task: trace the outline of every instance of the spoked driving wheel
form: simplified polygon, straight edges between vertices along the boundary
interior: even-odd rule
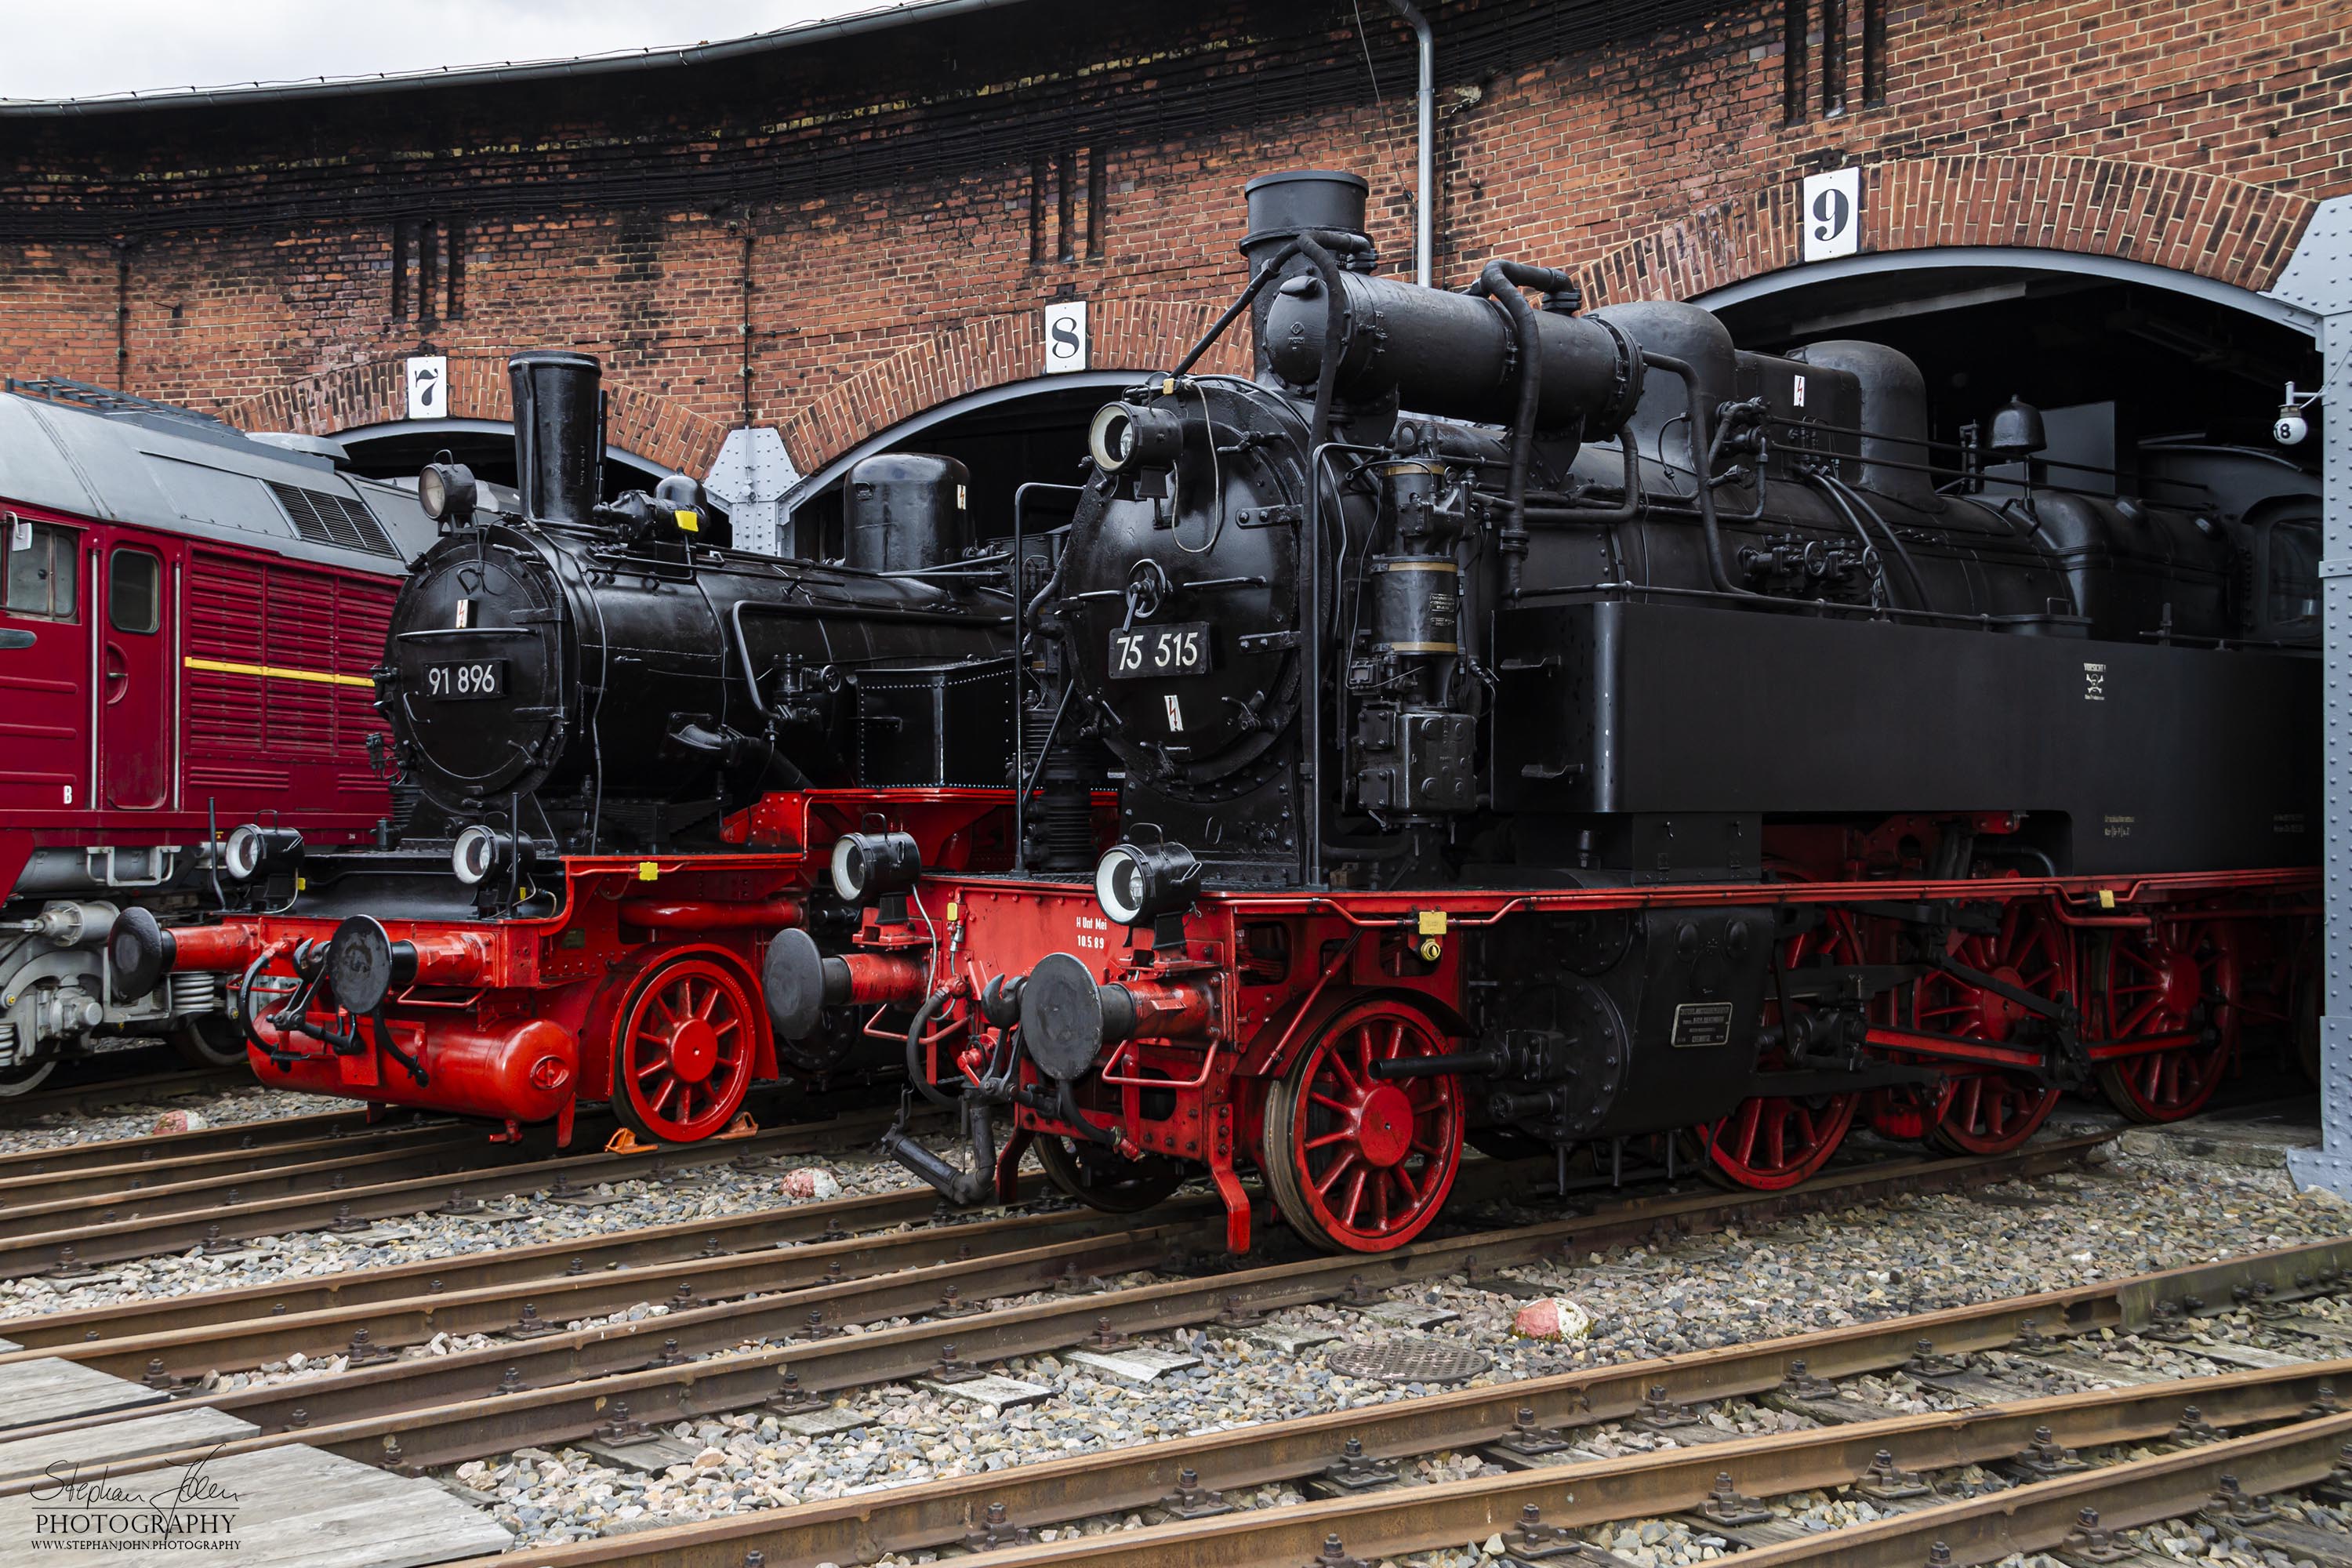
[[[1268,1089],[1264,1123],[1265,1165],[1269,1189],[1282,1215],[1305,1240],[1326,1250],[1383,1251],[1405,1245],[1431,1223],[1444,1202],[1460,1167],[1464,1122],[1462,1089],[1454,1075],[1385,1079],[1373,1075],[1373,1063],[1444,1054],[1446,1041],[1425,1016],[1395,1001],[1375,998],[1349,1006],[1333,1018]]]
[[[750,1086],[756,1040],[750,996],[730,970],[708,959],[687,957],[659,966],[640,984],[623,1015],[614,1038],[614,1102],[617,1112],[631,1128],[663,1142],[694,1142],[723,1130],[740,1108]]]
[[[1800,1097],[1758,1096],[1748,1099],[1707,1131],[1706,1141],[1712,1175],[1729,1184],[1759,1190],[1782,1190],[1810,1178],[1835,1152],[1850,1128],[1862,1096],[1859,1091]],[[1784,944],[1783,963],[1787,970],[1861,963],[1860,944],[1849,916],[1833,909],[1821,926],[1794,935]],[[1769,1070],[1790,1066],[1785,1047],[1775,1047],[1759,1058],[1759,1067]],[[1768,1011],[1778,1014],[1778,1001],[1768,1002]]]
[[[1998,991],[1944,972],[1930,973],[1916,983],[1913,998],[1914,1024],[1920,1032],[2000,1044],[2029,1044],[2042,1033],[2042,1016],[2008,990],[2053,1003],[2078,994],[2073,945],[2067,931],[2037,903],[2021,899],[2005,906],[1998,929],[1990,932],[1955,932],[1947,950],[1954,962],[2001,984]],[[1954,1153],[1999,1154],[2022,1146],[2055,1107],[2060,1090],[2037,1074],[2019,1070],[1957,1071],[1931,1092],[1924,1110],[1926,1141]]]
[[[1187,1173],[1182,1165],[1164,1156],[1150,1155],[1133,1161],[1100,1145],[1055,1134],[1040,1133],[1032,1147],[1048,1179],[1066,1195],[1097,1211],[1114,1214],[1135,1214],[1163,1202],[1181,1184]]]
[[[2100,1061],[2095,1073],[2104,1095],[2117,1110],[2137,1122],[2178,1121],[2199,1110],[2217,1090],[2237,1047],[2240,1032],[2240,965],[2234,932],[2224,921],[2179,920],[2158,922],[2149,932],[2116,931],[2109,944],[2100,1001],[2108,1041],[2126,1042],[2189,1033],[2194,1041]]]

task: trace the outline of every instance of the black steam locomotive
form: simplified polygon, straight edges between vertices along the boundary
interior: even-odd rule
[[[602,500],[603,401],[593,358],[551,351],[512,360],[519,494],[494,492],[457,464],[426,468],[418,499],[442,534],[410,567],[374,683],[405,815],[377,848],[324,854],[290,830],[258,822],[236,829],[223,857],[233,912],[219,926],[166,933],[132,921],[117,926],[116,963],[134,985],[168,968],[225,970],[258,1070],[302,1088],[522,1121],[569,1121],[576,1100],[611,1099],[635,1130],[675,1142],[709,1136],[731,1122],[750,1082],[782,1071],[758,997],[760,960],[775,931],[814,919],[807,895],[837,837],[862,826],[908,832],[934,864],[983,866],[1010,860],[1011,591],[1003,556],[973,547],[961,465],[924,455],[870,458],[851,475],[847,560],[815,563],[723,549],[690,479]],[[854,1030],[791,1059],[803,1074],[829,1071],[856,1037]]]
[[[1496,261],[1462,295],[1370,276],[1352,179],[1281,177],[1252,186],[1251,252],[1260,268],[1258,379],[1180,378],[1102,411],[1062,592],[1038,629],[1060,644],[1084,722],[1124,763],[1126,813],[1188,847],[1214,880],[1389,887],[1445,884],[1505,868],[1569,883],[1757,876],[1765,818],[2010,809],[2025,813],[2010,856],[2063,874],[2258,867],[2308,859],[2314,796],[2316,486],[2294,472],[2235,516],[2192,461],[2175,461],[2147,499],[2085,494],[2033,482],[2041,419],[2017,403],[1994,416],[1984,454],[2019,477],[1937,485],[1920,374],[1903,355],[1868,342],[1817,342],[1786,358],[1739,352],[1708,311],[1653,302],[1581,312],[1568,276]]]
[[[747,555],[705,544],[698,487],[682,476],[601,504],[598,367],[587,355],[538,352],[513,361],[523,492],[519,514],[476,516],[470,477],[437,465],[423,479],[424,503],[446,531],[415,563],[397,603],[377,689],[398,769],[450,821],[503,824],[572,852],[711,846],[725,815],[770,792],[867,785],[1003,786],[1009,708],[1008,595],[990,561],[974,559],[961,464],[922,456],[874,458],[852,477],[848,557],[837,565]]]
[[[961,987],[930,998],[976,1040],[937,1075],[1010,1109],[1020,1141],[1046,1140],[1078,1194],[1117,1207],[1194,1161],[1219,1176],[1238,1246],[1249,1225],[1234,1173],[1255,1167],[1292,1226],[1324,1245],[1377,1250],[1410,1240],[1443,1204],[1465,1134],[1494,1149],[1594,1150],[1607,1167],[1687,1148],[1728,1180],[1778,1187],[1817,1170],[1860,1114],[1881,1131],[1986,1152],[2022,1142],[2066,1084],[2095,1081],[2135,1116],[2179,1116],[2210,1096],[2250,1025],[2284,1020],[2307,966],[2317,803],[2316,486],[2308,475],[2226,450],[2151,450],[2138,488],[2103,495],[2052,482],[2036,410],[2012,400],[1974,451],[1939,462],[1918,370],[1882,345],[1832,341],[1779,356],[1738,351],[1708,311],[1664,302],[1583,310],[1569,275],[1497,260],[1461,294],[1378,277],[1353,175],[1271,175],[1250,184],[1246,310],[1257,330],[1255,379],[1192,374],[1207,343],[1095,418],[1090,476],[1024,640],[1057,748],[1106,747],[1118,766],[1122,834],[1087,888],[950,876]]]

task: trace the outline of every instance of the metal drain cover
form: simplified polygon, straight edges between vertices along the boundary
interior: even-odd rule
[[[1328,1367],[1343,1375],[1391,1384],[1447,1384],[1464,1382],[1489,1369],[1492,1359],[1484,1353],[1447,1341],[1425,1337],[1397,1337],[1369,1344],[1350,1344],[1331,1351],[1327,1357]]]

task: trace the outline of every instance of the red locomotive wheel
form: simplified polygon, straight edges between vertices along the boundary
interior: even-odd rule
[[[1863,1094],[1855,1091],[1802,1098],[1763,1096],[1749,1098],[1708,1131],[1706,1142],[1713,1173],[1726,1184],[1758,1190],[1783,1190],[1810,1178],[1834,1154],[1851,1126]],[[1842,911],[1831,910],[1822,926],[1790,938],[1783,956],[1786,969],[1862,963],[1858,941],[1850,920]],[[1777,1049],[1759,1063],[1767,1070],[1788,1066],[1785,1051]]]
[[[666,1142],[698,1142],[725,1128],[743,1102],[751,1077],[755,1041],[750,994],[730,970],[708,959],[677,959],[656,968],[637,989],[614,1036],[613,1101],[619,1115],[633,1129]]]
[[[2150,1123],[2178,1121],[2200,1110],[2217,1090],[2240,1042],[2240,966],[2234,932],[2221,921],[2173,921],[2161,923],[2149,932],[2117,931],[2109,944],[2101,999],[2108,1039],[2126,1040],[2194,1031],[2200,1037],[2197,1043],[2117,1058],[2096,1068],[2097,1082],[2109,1103],[2134,1121]]]
[[[1440,1210],[1460,1168],[1465,1121],[1460,1083],[1454,1076],[1376,1079],[1372,1062],[1443,1054],[1446,1043],[1426,1016],[1393,1001],[1374,998],[1346,1008],[1326,1026],[1268,1091],[1265,1115],[1265,1166],[1270,1191],[1283,1216],[1305,1240],[1326,1250],[1379,1252],[1404,1246],[1428,1226]]]
[[[2004,1152],[2022,1145],[2046,1119],[2059,1099],[2059,1089],[2031,1073],[1999,1070],[1958,1074],[1946,1079],[1927,1109],[1926,1140],[1949,1152],[1969,1155]],[[1957,934],[1949,952],[1955,961],[2037,997],[2052,1000],[2078,994],[2073,945],[2067,932],[2037,904],[2015,900],[2005,908],[1997,931]],[[1919,1031],[1997,1043],[2030,1037],[2035,1013],[2016,1000],[1940,972],[1918,980],[1913,998],[1914,1024]]]

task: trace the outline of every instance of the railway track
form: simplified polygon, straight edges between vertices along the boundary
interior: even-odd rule
[[[294,1442],[412,1470],[530,1445],[625,1436],[637,1426],[912,1377],[993,1360],[1331,1300],[1371,1305],[1396,1286],[1675,1235],[1937,1187],[1986,1184],[2066,1169],[2099,1139],[2078,1139],[1990,1158],[1895,1162],[1839,1173],[1792,1193],[1712,1192],[1636,1198],[1542,1224],[1432,1239],[1378,1258],[1326,1256],[1097,1291],[1084,1287],[1100,1275],[1150,1270],[1220,1233],[1206,1202],[1135,1219],[1134,1227],[1092,1235],[1101,1216],[1067,1215],[1000,1222],[992,1252],[970,1226],[944,1226],[921,1242],[847,1239],[763,1257],[698,1258],[664,1271],[637,1269],[619,1287],[590,1271],[565,1277],[575,1300],[604,1309],[653,1296],[669,1306],[663,1316],[567,1328],[535,1301],[566,1300],[544,1277],[447,1304],[453,1321],[501,1321],[509,1338],[488,1349],[388,1362],[273,1385],[189,1393],[174,1408],[201,1405],[237,1425],[225,1455]],[[439,1309],[428,1296],[331,1309],[307,1324],[278,1318],[213,1325],[184,1339],[100,1340],[89,1352],[99,1365],[125,1373],[150,1358],[160,1386],[205,1362],[207,1342],[248,1355],[279,1331],[340,1344],[362,1327],[373,1352],[379,1320],[391,1338],[413,1338]],[[108,1452],[130,1411],[13,1431],[17,1449],[56,1458]],[[786,1288],[715,1303],[699,1279]],[[980,1300],[1035,1297],[989,1310],[972,1310]],[[1,1496],[38,1483],[25,1476],[0,1481]],[[852,1277],[857,1260],[888,1271]],[[785,1342],[740,1351],[745,1341]],[[149,1463],[191,1462],[167,1454]]]
[[[610,1129],[583,1122],[584,1152],[560,1155],[540,1143],[490,1144],[478,1124],[437,1121],[282,1141],[250,1150],[222,1148],[150,1162],[0,1178],[0,1278],[41,1273],[66,1279],[95,1266],[203,1246],[223,1250],[247,1237],[331,1228],[359,1228],[370,1222],[415,1215],[441,1205],[540,1191],[663,1175],[742,1158],[812,1152],[878,1132],[888,1118],[879,1111],[854,1111],[829,1121],[785,1125],[746,1139],[625,1154],[605,1154],[593,1141]],[[160,1175],[152,1185],[130,1185]]]
[[[2063,1545],[2091,1506],[2106,1530],[2193,1513],[2231,1475],[2249,1494],[2352,1478],[2352,1421],[2337,1394],[2352,1388],[2352,1360],[2336,1336],[2311,1341],[2313,1359],[2200,1378],[2153,1382],[2116,1364],[2116,1386],[2002,1396],[2014,1367],[2047,1364],[2055,1377],[2097,1378],[2100,1365],[2068,1341],[2164,1325],[2258,1289],[2264,1314],[2343,1282],[2352,1239],[1756,1343],[1407,1399],[509,1555],[498,1561],[542,1568],[730,1568],[869,1562],[883,1555],[964,1545],[992,1568],[1117,1568],[1171,1562],[1287,1568],[1390,1558],[1495,1537],[1519,1562],[1622,1563],[1569,1531],[1678,1516],[1738,1547],[1742,1563],[1852,1562],[1917,1568],[1942,1542],[1962,1563]],[[1857,1529],[1811,1534],[1760,1514],[1758,1499],[1852,1486],[1890,1517]],[[1839,1391],[1840,1380],[1908,1369],[1926,1387],[1971,1405],[1918,1415],[1881,1415]],[[1704,1408],[1730,1400],[1769,1400],[1821,1424],[1809,1429],[1740,1438],[1703,1424]],[[1504,1473],[1433,1486],[1401,1483],[1400,1463],[1423,1455],[1480,1451]],[[1579,1450],[1578,1430],[1604,1423],[1647,1426],[1668,1447],[1610,1458]],[[1323,1484],[1338,1497],[1236,1512],[1223,1495],[1280,1482]],[[2000,1467],[2001,1489],[1965,1497],[1933,1474],[1969,1465]],[[1066,1527],[1142,1510],[1165,1522],[1087,1534]],[[1978,1371],[1967,1356],[2005,1351],[2012,1370]],[[2167,1450],[2143,1460],[2103,1451],[2151,1442]],[[1063,1539],[1040,1544],[1034,1532],[1052,1525]]]
[[[0,1099],[0,1129],[21,1127],[53,1114],[99,1115],[124,1106],[256,1085],[250,1069],[242,1066],[217,1068],[172,1068],[162,1065],[177,1059],[167,1049],[152,1052],[109,1053],[80,1063],[62,1064],[58,1073],[78,1066],[89,1072],[127,1076],[107,1076]]]

